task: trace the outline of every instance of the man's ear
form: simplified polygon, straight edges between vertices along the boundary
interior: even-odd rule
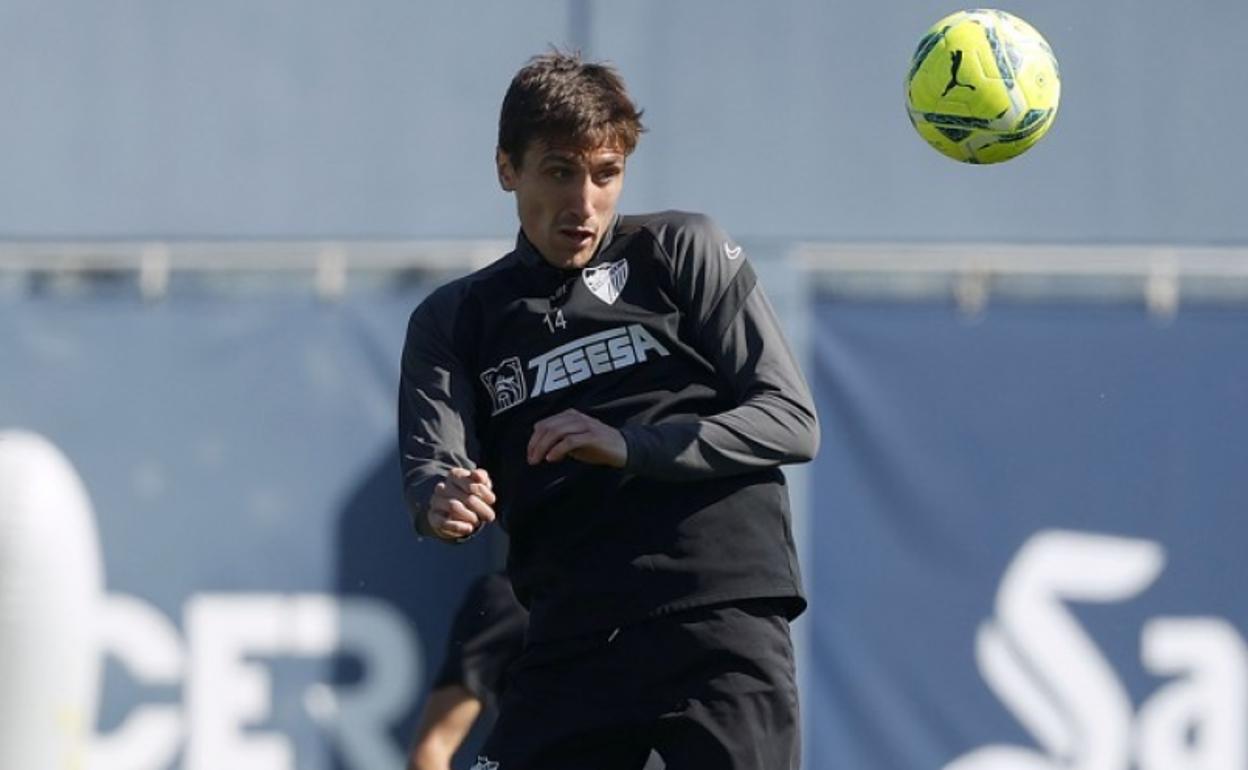
[[[500,186],[504,191],[511,192],[516,189],[517,181],[517,171],[512,162],[510,156],[500,148],[496,150],[496,165]]]

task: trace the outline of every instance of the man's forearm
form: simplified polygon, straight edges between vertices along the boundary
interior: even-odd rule
[[[408,770],[449,770],[451,759],[467,736],[483,708],[482,702],[465,688],[459,685],[451,685],[434,690],[430,693],[417,728],[417,738],[410,749],[408,759]]]
[[[627,470],[643,476],[673,480],[684,480],[735,475],[791,463],[806,462],[813,458],[818,445],[818,425],[814,414],[782,396],[758,399],[719,415],[702,419],[646,425],[631,425],[620,429],[628,446]]]

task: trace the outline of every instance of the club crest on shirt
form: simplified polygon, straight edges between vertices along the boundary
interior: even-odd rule
[[[494,367],[481,372],[480,379],[489,393],[493,404],[492,415],[496,415],[524,401],[527,397],[527,390],[523,371],[520,360],[516,357],[511,357],[504,360]]]
[[[621,259],[610,264],[587,268],[582,271],[582,277],[585,284],[596,297],[609,305],[614,304],[620,295],[627,281],[629,273],[627,259]]]

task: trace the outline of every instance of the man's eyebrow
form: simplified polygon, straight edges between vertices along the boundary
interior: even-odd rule
[[[614,152],[604,157],[587,156],[586,154],[565,150],[549,150],[540,156],[538,161],[539,165],[544,164],[555,164],[578,165],[583,163],[590,166],[617,165],[622,165],[626,157],[621,153]]]

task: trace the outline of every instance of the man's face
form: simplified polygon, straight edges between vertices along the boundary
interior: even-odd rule
[[[515,193],[519,218],[523,232],[547,262],[559,268],[580,268],[591,260],[613,218],[622,187],[625,165],[625,155],[613,147],[601,146],[588,150],[553,147],[538,139],[528,146],[518,167],[506,153],[500,150],[496,155],[500,182],[504,190]]]

